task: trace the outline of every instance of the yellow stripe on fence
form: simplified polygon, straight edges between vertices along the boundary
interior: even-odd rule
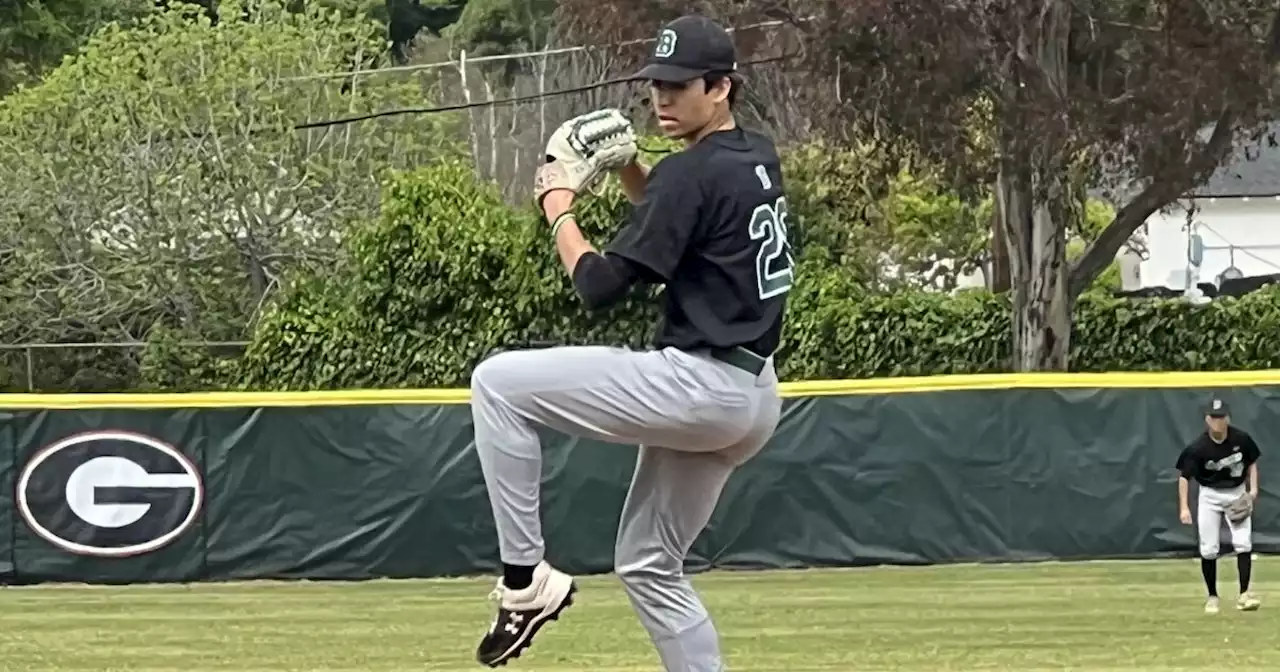
[[[1259,371],[1195,372],[1038,373],[962,375],[868,379],[864,380],[825,380],[784,383],[781,390],[784,397],[851,396],[856,395],[1037,388],[1195,388],[1261,386],[1280,386],[1280,370]],[[0,394],[0,409],[187,408],[282,407],[381,405],[436,405],[469,403],[469,389],[404,389],[297,392],[229,392],[86,394]]]

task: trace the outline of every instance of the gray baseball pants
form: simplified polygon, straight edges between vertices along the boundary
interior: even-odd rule
[[[640,446],[632,482],[623,507],[615,547],[615,570],[668,672],[720,672],[723,668],[717,632],[704,606],[683,573],[683,563],[694,540],[705,527],[732,472],[762,449],[779,423],[781,404],[771,358],[757,375],[703,353],[675,350],[637,351],[608,347],[560,347],[501,353],[485,360],[475,369],[471,381],[475,441],[495,519],[503,563],[530,566],[544,559],[540,517],[541,446],[534,425],[546,426],[567,434],[611,443]]]

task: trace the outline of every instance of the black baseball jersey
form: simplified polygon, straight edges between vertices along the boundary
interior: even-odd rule
[[[1245,482],[1248,468],[1260,458],[1260,450],[1253,438],[1246,432],[1233,426],[1228,426],[1226,438],[1221,442],[1217,442],[1205,431],[1188,445],[1179,456],[1176,467],[1183,477],[1194,480],[1204,487],[1223,489],[1238,487]]]
[[[761,134],[737,128],[713,133],[692,146],[664,158],[651,169],[642,201],[634,208],[628,222],[605,251],[631,261],[646,281],[665,284],[661,319],[654,346],[687,349],[742,346],[762,356],[771,355],[780,343],[786,299],[792,283],[794,262],[787,234],[789,222],[778,153],[773,142]]]

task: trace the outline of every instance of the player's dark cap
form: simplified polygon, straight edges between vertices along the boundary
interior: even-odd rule
[[[1205,412],[1209,417],[1221,418],[1229,415],[1229,408],[1227,404],[1224,400],[1215,397],[1206,405]]]
[[[699,78],[711,72],[737,72],[736,48],[728,32],[709,18],[698,15],[686,15],[664,25],[659,32],[654,47],[643,68],[632,77],[637,80],[653,80],[665,82],[685,82]]]

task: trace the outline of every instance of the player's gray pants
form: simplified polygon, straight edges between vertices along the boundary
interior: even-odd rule
[[[1199,544],[1201,557],[1205,559],[1215,559],[1219,556],[1220,545],[1221,525],[1225,521],[1229,528],[1232,546],[1236,554],[1243,554],[1252,552],[1252,516],[1237,523],[1225,518],[1226,507],[1245,493],[1245,486],[1241,485],[1233,488],[1220,489],[1200,487],[1198,499],[1197,517]]]
[[[543,560],[544,548],[539,515],[541,449],[534,423],[571,435],[640,447],[637,465],[622,512],[615,548],[615,568],[641,621],[649,633],[668,672],[717,672],[723,668],[717,635],[707,611],[683,574],[683,562],[691,545],[708,522],[724,486],[734,469],[759,452],[775,430],[782,409],[771,359],[758,376],[700,353],[675,350],[637,351],[605,347],[562,347],[501,353],[482,362],[471,375],[472,407],[476,444],[494,513],[503,563],[529,565]]]

